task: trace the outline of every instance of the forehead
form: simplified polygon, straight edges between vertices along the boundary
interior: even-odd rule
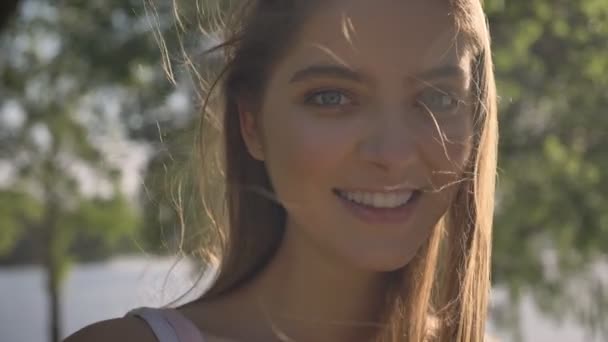
[[[328,0],[320,3],[303,24],[295,41],[287,55],[296,64],[320,62],[332,62],[353,68],[389,74],[409,72],[416,73],[443,65],[460,65],[465,71],[469,69],[470,55],[467,51],[466,41],[457,31],[453,12],[450,7],[447,0]]]

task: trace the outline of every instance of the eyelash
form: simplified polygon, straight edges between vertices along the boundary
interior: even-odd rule
[[[415,102],[415,106],[435,113],[439,112],[448,113],[453,113],[457,111],[464,102],[457,96],[447,91],[435,88],[430,88],[419,93]],[[335,109],[356,104],[351,93],[343,89],[335,88],[326,88],[328,89],[315,90],[310,92],[305,95],[305,104],[314,106],[320,108],[331,109]],[[346,98],[349,103],[345,104],[323,104],[315,103],[314,101],[316,97],[324,95],[329,93],[335,93]],[[449,97],[452,102],[451,107],[446,109],[442,108],[437,108],[432,104],[425,103],[423,97],[428,96],[438,96],[436,95]]]
[[[305,97],[305,103],[314,106],[324,108],[341,107],[354,104],[353,96],[351,96],[350,92],[346,91],[342,89],[334,89],[328,88],[330,89],[325,89],[317,90],[307,93]],[[316,97],[324,95],[329,93],[335,93],[347,98],[348,104],[332,104],[326,105],[313,102]]]
[[[431,90],[420,93],[416,102],[416,105],[421,107],[434,113],[439,112],[448,113],[452,113],[457,112],[459,108],[463,101],[456,96],[446,91],[438,89],[429,89]],[[449,98],[452,102],[449,108],[432,108],[435,106],[424,102],[422,98],[427,95],[430,96],[444,96]]]

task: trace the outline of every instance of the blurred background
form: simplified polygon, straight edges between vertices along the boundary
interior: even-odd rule
[[[185,257],[205,239],[204,225],[186,233],[195,237],[183,240],[177,213],[191,206],[188,199],[193,189],[187,171],[201,99],[197,97],[195,78],[180,52],[182,47],[195,55],[208,45],[196,25],[210,18],[194,9],[196,1],[184,1],[184,7],[175,8],[171,0],[1,0],[0,12],[0,340],[10,342],[56,341],[93,322],[123,315],[134,306],[167,304],[195,284],[196,263]],[[501,142],[493,262],[493,291],[489,332],[504,341],[608,341],[608,147],[608,0],[490,0],[485,2],[494,39],[494,54],[500,99]],[[197,0],[221,10],[227,1]],[[185,20],[175,22],[176,11]]]

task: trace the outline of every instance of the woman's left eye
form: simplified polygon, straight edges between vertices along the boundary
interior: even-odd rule
[[[306,98],[306,103],[312,104],[318,106],[336,106],[347,105],[352,103],[351,99],[343,92],[338,90],[325,90],[323,91],[319,91],[312,94]]]
[[[460,100],[446,92],[439,90],[434,90],[423,93],[418,100],[418,103],[423,105],[432,112],[453,112],[457,110],[461,102]]]

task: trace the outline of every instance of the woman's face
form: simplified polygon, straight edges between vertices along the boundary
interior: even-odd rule
[[[410,261],[449,206],[471,153],[473,129],[470,100],[471,60],[464,40],[458,37],[447,1],[417,0],[400,1],[386,0],[336,0],[323,2],[302,27],[294,43],[273,69],[259,114],[242,113],[243,133],[253,157],[264,160],[278,199],[287,211],[287,243],[336,257],[358,268],[373,271],[389,271],[402,267]]]

